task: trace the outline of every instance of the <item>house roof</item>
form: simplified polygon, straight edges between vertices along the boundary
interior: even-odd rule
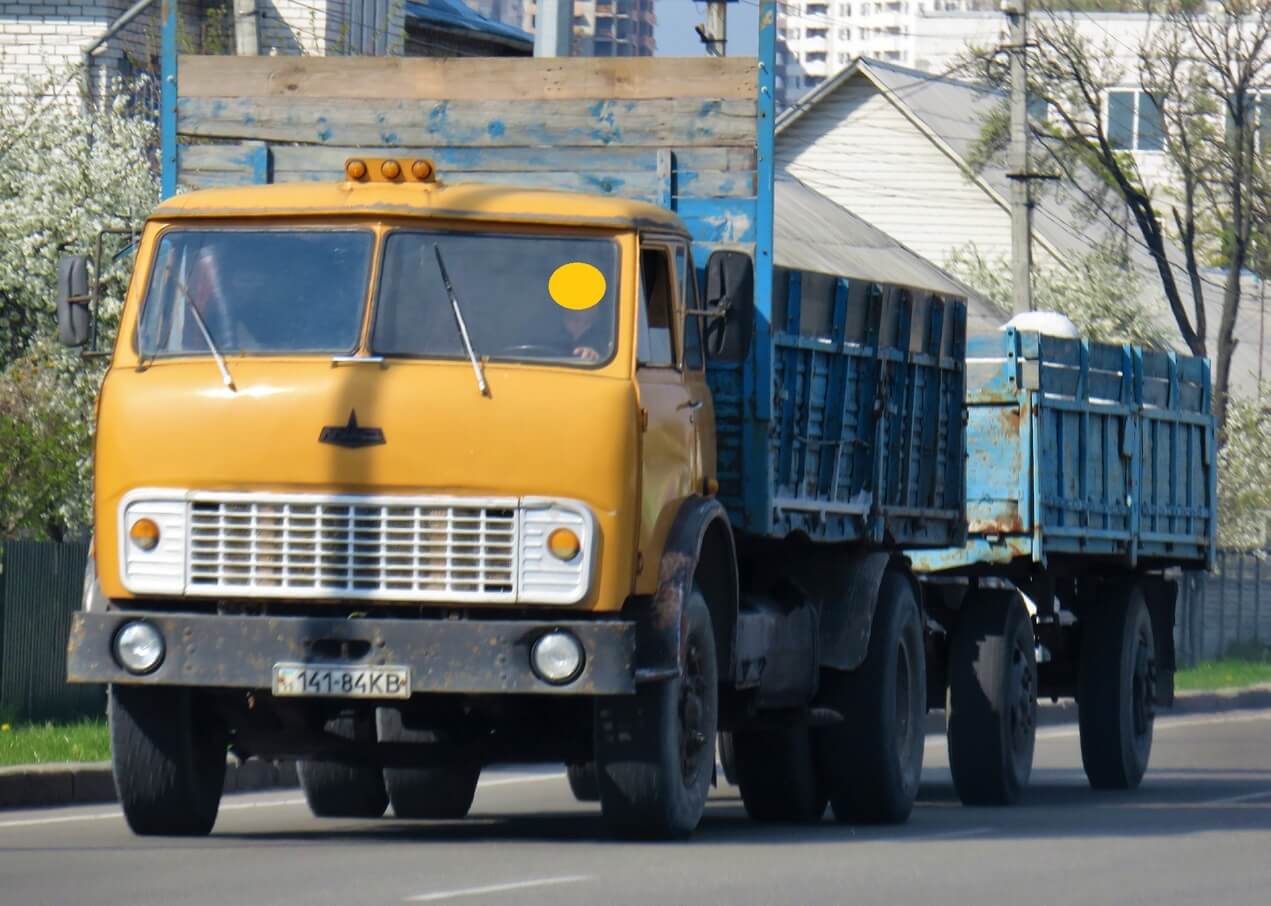
[[[968,162],[985,117],[1006,100],[1006,93],[989,87],[865,58],[859,58],[779,115],[776,126],[778,144],[785,129],[817,110],[818,104],[852,79],[865,78],[977,185],[1008,212],[1010,184],[1005,167],[992,162],[975,171]],[[1160,287],[1156,263],[1128,214],[1120,226],[1090,210],[1089,198],[1098,176],[1088,172],[1076,180],[1066,179],[1047,185],[1034,204],[1033,241],[1049,251],[1059,261],[1075,260],[1109,238],[1126,243],[1130,260],[1143,278],[1143,299],[1170,336],[1177,336],[1174,321]],[[1259,352],[1258,333],[1255,323],[1259,313],[1257,296],[1244,296],[1235,333],[1241,341],[1233,358],[1232,387],[1248,394],[1255,388]],[[980,295],[967,299],[970,328],[986,329],[1003,321],[1002,314]],[[1223,295],[1212,277],[1205,293],[1210,351],[1217,351],[1216,335]],[[1186,309],[1194,310],[1181,249],[1167,242],[1167,257],[1173,266]],[[1271,374],[1271,361],[1264,369]],[[1174,342],[1182,350],[1181,339]]]
[[[505,43],[509,43],[533,47],[533,35],[522,30],[487,17],[474,10],[461,0],[410,0],[406,4],[406,15],[408,20],[412,19],[425,24],[456,31],[466,31]]]
[[[885,282],[964,297],[975,296],[972,290],[893,238],[791,176],[779,175],[775,184],[774,260],[777,266],[811,272],[843,276],[873,282]]]

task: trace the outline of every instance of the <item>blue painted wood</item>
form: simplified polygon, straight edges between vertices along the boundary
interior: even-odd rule
[[[178,163],[177,156],[177,107],[178,103],[177,64],[177,28],[178,6],[177,0],[163,0],[162,6],[160,128],[161,148],[161,198],[165,199],[175,195],[177,186]]]

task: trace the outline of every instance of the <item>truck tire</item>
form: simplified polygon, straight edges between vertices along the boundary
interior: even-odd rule
[[[1083,611],[1077,689],[1080,741],[1083,767],[1091,786],[1096,789],[1132,789],[1138,786],[1147,769],[1153,737],[1156,660],[1154,635],[1143,591],[1136,582],[1114,600],[1089,603]]]
[[[695,588],[684,603],[684,663],[679,676],[672,680],[640,685],[635,695],[609,697],[599,700],[596,707],[596,736],[597,774],[602,812],[607,824],[619,835],[649,838],[679,838],[689,836],[701,820],[714,772],[718,710],[718,677],[715,646],[710,613],[700,592]]]
[[[203,836],[210,833],[217,816],[225,779],[228,732],[218,716],[199,706],[193,692],[187,688],[111,684],[108,695],[108,713],[115,787],[128,825],[137,835]]]
[[[1034,753],[1036,722],[1037,678],[1035,643],[1029,612],[1020,595],[1012,590],[987,589],[974,592],[965,599],[952,635],[949,656],[949,682],[946,711],[948,755],[955,788],[964,805],[1008,805],[1017,801],[1028,782]]]
[[[588,762],[572,763],[567,765],[567,778],[572,793],[578,802],[598,802],[600,797],[596,765],[594,761]]]
[[[923,757],[926,686],[923,626],[912,586],[904,574],[889,570],[882,580],[865,661],[856,671],[823,670],[819,700],[845,716],[843,721],[815,731],[818,770],[836,818],[843,822],[902,823],[909,817],[918,789]]]
[[[365,765],[352,765],[306,759],[297,762],[297,772],[308,807],[314,816],[337,818],[378,818],[384,814],[389,803],[382,771],[376,767]]]
[[[383,772],[388,798],[396,817],[406,819],[460,819],[466,817],[472,805],[481,769],[464,766],[444,766],[423,768],[386,768]]]
[[[822,820],[828,800],[819,781],[814,760],[813,746],[809,729],[802,726],[788,729],[736,731],[732,734],[738,785],[747,814],[753,820],[764,822],[797,823],[813,823]]]

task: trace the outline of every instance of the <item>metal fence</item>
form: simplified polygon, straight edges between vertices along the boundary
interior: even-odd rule
[[[66,645],[72,614],[79,608],[88,547],[85,543],[58,544],[46,542],[6,541],[0,551],[0,714],[23,720],[61,720],[104,714],[105,700],[103,687],[66,684]]]
[[[1199,572],[1185,574],[1180,589],[1176,629],[1176,639],[1180,665],[1187,665],[1232,654],[1260,652],[1271,647],[1271,551],[1219,551],[1216,571],[1210,574]]]

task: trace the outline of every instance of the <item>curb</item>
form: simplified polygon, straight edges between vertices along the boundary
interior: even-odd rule
[[[30,808],[62,805],[111,803],[117,801],[110,762],[80,762],[0,768],[0,809]],[[227,761],[224,791],[228,793],[294,788],[299,785],[294,762],[271,762],[252,760],[242,763],[232,758]]]
[[[116,802],[110,762],[87,762],[0,768],[0,809],[30,808],[77,804],[95,804]],[[1271,709],[1271,683],[1243,689],[1178,693],[1173,707],[1159,712],[1162,716],[1219,713],[1238,710]],[[231,757],[226,764],[225,793],[297,788],[298,780],[294,761],[270,762],[254,759],[241,763]],[[1076,701],[1064,700],[1056,703],[1044,702],[1038,705],[1038,725],[1074,724],[1077,718]],[[928,714],[925,730],[929,734],[943,734],[945,727],[944,712],[935,711]]]

